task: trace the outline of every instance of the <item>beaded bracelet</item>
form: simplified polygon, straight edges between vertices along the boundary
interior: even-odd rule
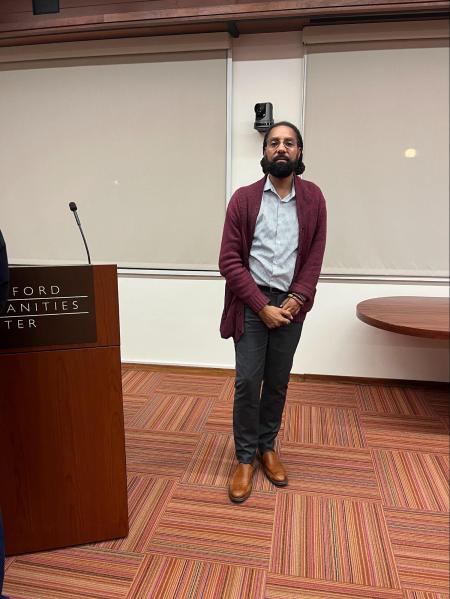
[[[288,297],[293,299],[301,306],[303,306],[304,302],[300,297],[295,294],[289,292]]]

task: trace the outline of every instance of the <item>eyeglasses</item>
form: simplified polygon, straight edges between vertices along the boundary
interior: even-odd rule
[[[267,143],[268,144],[266,145],[272,149],[276,149],[282,143],[286,148],[291,149],[295,148],[297,145],[296,141],[295,141],[291,139],[281,140],[277,138],[274,138]]]

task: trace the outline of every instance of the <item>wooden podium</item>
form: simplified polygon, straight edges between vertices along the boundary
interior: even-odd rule
[[[117,270],[115,265],[11,268],[10,300],[6,314],[0,320],[0,504],[4,522],[6,553],[12,555],[122,537],[128,533],[128,524],[117,283]]]

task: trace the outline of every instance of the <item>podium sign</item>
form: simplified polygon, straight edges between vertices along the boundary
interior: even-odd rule
[[[9,300],[4,314],[0,319],[0,348],[82,344],[97,341],[93,277],[92,266],[56,267],[20,267],[9,270],[11,274]]]

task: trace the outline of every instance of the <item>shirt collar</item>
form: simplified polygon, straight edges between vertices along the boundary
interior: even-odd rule
[[[264,191],[270,191],[276,195],[279,198],[279,196],[276,190],[271,181],[269,176],[267,176],[266,179],[264,187]],[[282,199],[280,197],[281,202],[287,202],[291,200],[295,197],[295,180],[293,177],[292,183],[292,187],[290,192],[286,197]]]

